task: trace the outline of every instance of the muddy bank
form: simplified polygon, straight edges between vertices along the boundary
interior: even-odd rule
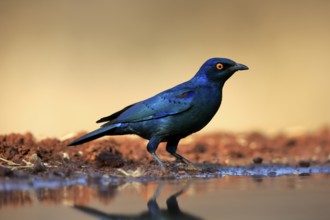
[[[165,150],[164,144],[160,145],[157,153],[169,170],[164,174],[146,151],[146,141],[142,139],[128,136],[120,137],[109,137],[94,141],[75,147],[67,147],[68,143],[84,133],[80,133],[63,141],[55,138],[49,138],[38,140],[30,133],[16,134],[0,135],[0,177],[25,178],[32,176],[49,177],[49,176],[66,177],[79,173],[121,176],[171,176],[173,173],[183,175],[196,172],[175,161]],[[297,135],[279,134],[272,137],[255,132],[239,134],[220,132],[204,135],[197,134],[182,140],[179,146],[178,152],[190,160],[197,163],[205,172],[212,173],[214,165],[224,167],[266,164],[268,166],[274,164],[288,165],[303,168],[314,166],[326,165],[330,163],[330,128],[326,127],[313,132]]]

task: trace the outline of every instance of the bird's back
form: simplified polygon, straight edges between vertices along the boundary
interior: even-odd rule
[[[210,121],[217,111],[221,102],[221,88],[216,85],[211,85],[207,84],[203,85],[195,85],[190,82],[186,82],[175,87],[158,94],[157,95],[137,104],[142,106],[138,108],[133,106],[111,123],[116,123],[121,122],[125,124],[121,129],[118,129],[118,134],[136,134],[144,138],[149,139],[156,136],[162,138],[164,142],[173,137],[182,138],[201,129]],[[145,120],[127,121],[125,114],[131,117],[134,116],[134,108],[140,113],[141,109],[147,112],[155,112],[155,114],[151,114],[144,116]]]

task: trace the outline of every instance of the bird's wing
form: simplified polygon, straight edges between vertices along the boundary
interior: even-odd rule
[[[170,89],[146,100],[130,105],[119,111],[109,116],[100,119],[96,123],[105,122],[109,121],[105,125],[116,123],[136,122],[143,121],[160,118],[181,113],[187,111],[193,106],[192,102],[196,93],[191,89]]]

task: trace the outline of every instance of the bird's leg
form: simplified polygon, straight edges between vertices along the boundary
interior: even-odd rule
[[[196,166],[190,161],[182,156],[180,154],[176,153],[177,147],[180,139],[176,139],[178,140],[171,140],[167,142],[166,149],[169,153],[175,157],[181,162],[188,165],[188,169],[191,170],[201,171],[201,169]]]
[[[166,151],[168,152],[175,157],[181,162],[187,164],[193,165],[193,163],[179,154],[177,153],[176,152],[179,141],[179,138],[178,140],[174,140],[168,141],[166,147]]]
[[[148,151],[159,165],[160,165],[160,166],[163,171],[167,170],[165,168],[165,166],[158,157],[155,152],[157,149],[160,142],[160,139],[156,137],[154,137],[150,139],[147,145],[147,149]]]

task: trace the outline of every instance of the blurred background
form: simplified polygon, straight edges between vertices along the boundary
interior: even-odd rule
[[[330,120],[329,72],[330,54],[330,1],[324,0],[248,0],[207,1],[201,0],[142,0],[138,1],[126,0],[53,0],[0,0],[0,98],[1,102],[0,115],[0,133],[23,132],[31,131],[38,136],[53,136],[60,137],[71,132],[88,131],[97,128],[96,120],[119,110],[127,105],[144,99],[191,78],[205,60],[211,57],[226,57],[249,66],[250,70],[236,73],[225,85],[223,103],[218,113],[203,132],[222,130],[241,132],[255,130],[269,133],[295,129],[309,131],[329,124]]]

